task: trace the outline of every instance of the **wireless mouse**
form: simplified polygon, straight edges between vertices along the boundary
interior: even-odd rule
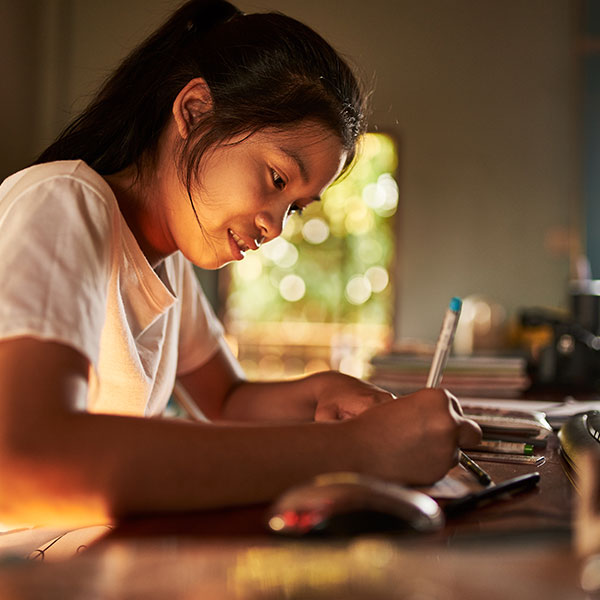
[[[295,487],[284,493],[273,503],[267,514],[267,527],[274,533],[296,537],[308,535],[353,535],[361,533],[410,531],[415,532],[430,532],[442,528],[445,522],[443,513],[435,500],[423,493],[397,484],[355,473],[341,472],[320,475],[309,483]]]

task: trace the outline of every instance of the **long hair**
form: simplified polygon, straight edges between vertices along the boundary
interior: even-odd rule
[[[184,144],[179,165],[180,175],[190,189],[195,181],[202,157],[208,149],[232,137],[252,133],[267,127],[283,127],[309,119],[319,122],[338,136],[348,154],[346,168],[353,159],[358,135],[365,130],[365,97],[360,85],[349,67],[326,41],[311,29],[296,20],[278,13],[244,14],[228,2],[221,0],[191,0],[176,11],[167,22],[131,53],[107,80],[91,103],[37,159],[36,163],[80,158],[102,175],[112,174],[134,164],[140,170],[143,160],[153,157],[161,134],[170,117],[174,100],[183,87],[193,78],[204,77],[212,95],[212,108],[199,119]]]

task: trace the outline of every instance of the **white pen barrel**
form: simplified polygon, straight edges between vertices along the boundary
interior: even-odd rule
[[[455,332],[459,318],[459,313],[449,309],[445,314],[437,344],[435,349],[433,358],[426,385],[430,389],[438,386],[450,352]]]

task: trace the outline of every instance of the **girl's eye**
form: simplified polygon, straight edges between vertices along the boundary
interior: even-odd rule
[[[274,185],[278,190],[282,190],[285,188],[286,184],[285,180],[274,170],[272,170],[272,177]]]
[[[294,214],[302,215],[304,208],[294,203],[289,207],[288,212],[289,215]]]

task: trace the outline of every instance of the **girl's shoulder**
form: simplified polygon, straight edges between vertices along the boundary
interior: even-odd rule
[[[75,194],[79,192],[91,193],[101,199],[107,204],[112,204],[115,200],[114,195],[110,187],[103,177],[81,160],[65,160],[33,165],[15,173],[4,180],[0,186],[0,200],[9,198],[13,199],[25,195],[32,190],[41,187],[48,191],[55,190],[60,191],[62,195],[69,192]]]
[[[35,240],[41,244],[56,245],[55,238],[59,235],[65,245],[67,240],[103,240],[102,246],[119,237],[120,227],[118,204],[112,190],[104,178],[82,161],[57,161],[31,166],[10,176],[0,186],[0,234],[4,242],[16,245],[24,242],[31,243]]]

